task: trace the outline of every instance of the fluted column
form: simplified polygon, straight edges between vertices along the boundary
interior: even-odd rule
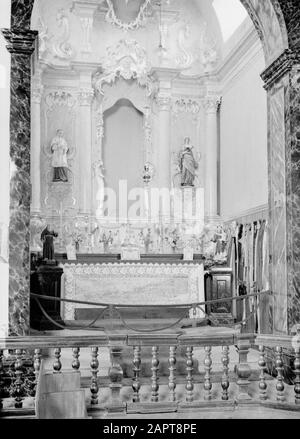
[[[79,149],[80,171],[80,198],[79,202],[80,210],[80,214],[89,215],[91,212],[92,174],[92,119],[91,106],[94,95],[94,89],[86,87],[80,89],[78,96],[79,100],[79,138],[78,145]]]
[[[41,140],[41,101],[43,92],[43,88],[41,81],[40,72],[38,72],[36,77],[33,80],[31,98],[32,96],[31,105],[31,185],[32,189],[31,208],[31,215],[39,215],[41,208],[41,179],[40,170],[41,166],[40,162]]]
[[[210,221],[216,220],[218,217],[218,176],[217,172],[218,152],[218,134],[217,113],[221,100],[219,96],[210,96],[205,99],[204,104],[206,115],[206,152],[205,175],[205,216]]]

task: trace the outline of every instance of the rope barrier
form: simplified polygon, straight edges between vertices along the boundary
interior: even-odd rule
[[[135,332],[146,333],[151,333],[158,332],[173,328],[181,323],[184,318],[187,318],[187,313],[191,310],[200,309],[207,319],[214,324],[218,323],[216,319],[212,316],[208,315],[202,306],[209,305],[221,302],[220,303],[246,300],[252,297],[258,297],[267,294],[271,294],[271,291],[263,291],[259,293],[254,293],[247,295],[228,298],[216,299],[195,304],[169,305],[156,305],[155,307],[173,309],[180,307],[188,307],[189,309],[184,311],[180,318],[171,324],[160,328],[146,330],[135,328],[129,325],[124,318],[121,313],[117,308],[138,308],[153,307],[150,305],[114,305],[96,302],[80,301],[68,299],[56,298],[49,296],[45,296],[32,293],[30,294],[36,301],[43,315],[53,324],[61,329],[80,330],[105,330],[101,327],[95,327],[93,326],[105,313],[108,309],[112,315],[113,310],[118,314],[120,320],[127,329]],[[82,304],[90,306],[99,306],[104,307],[92,322],[85,326],[64,326],[53,320],[48,314],[40,303],[39,299],[50,300],[71,303]],[[259,304],[257,305],[247,318],[234,324],[238,325],[245,325],[257,312],[259,308]]]

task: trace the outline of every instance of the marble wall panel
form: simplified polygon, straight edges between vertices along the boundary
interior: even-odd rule
[[[289,83],[286,98],[286,124],[289,131],[286,141],[286,167],[289,178],[287,188],[287,217],[288,221],[287,228],[289,261],[288,272],[288,319],[289,329],[292,329],[294,325],[300,322],[300,65],[293,68],[289,75]]]
[[[274,329],[275,333],[283,333],[287,332],[287,293],[286,238],[286,198],[285,189],[286,185],[285,164],[285,126],[284,122],[285,100],[285,90],[283,86],[271,93],[269,97],[269,150],[270,182],[269,180],[270,195],[271,244],[272,266],[271,265],[272,287],[274,298]]]

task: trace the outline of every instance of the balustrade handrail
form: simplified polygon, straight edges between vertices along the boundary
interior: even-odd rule
[[[190,345],[197,346],[232,346],[237,345],[242,342],[254,346],[274,347],[279,346],[292,348],[292,344],[295,336],[291,335],[282,336],[258,334],[252,333],[246,334],[240,333],[236,330],[229,331],[225,333],[215,328],[215,333],[209,333],[201,332],[201,328],[197,328],[200,330],[197,334],[182,330],[175,333],[143,334],[131,334],[125,331],[116,335],[113,331],[105,333],[99,333],[95,335],[79,335],[73,334],[69,336],[55,335],[33,335],[12,337],[10,336],[0,338],[0,349],[5,350],[46,348],[70,348],[75,347],[86,348],[94,346],[102,347],[119,346],[130,347],[140,345],[140,346],[167,345],[171,346],[178,345],[186,346]],[[298,336],[300,341],[300,330]]]

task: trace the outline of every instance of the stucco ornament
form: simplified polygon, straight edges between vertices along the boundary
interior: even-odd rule
[[[69,59],[73,57],[74,51],[69,41],[70,39],[70,30],[69,19],[64,9],[59,9],[57,13],[56,18],[57,25],[60,30],[60,32],[56,39],[56,40],[53,46],[53,51],[55,56],[61,59]]]
[[[149,95],[151,95],[153,91],[153,81],[150,75],[151,68],[148,62],[146,51],[145,49],[141,47],[137,41],[132,39],[128,40],[123,39],[115,46],[111,46],[107,48],[107,53],[102,62],[102,71],[97,73],[94,80],[94,85],[97,91],[104,95],[103,84],[113,84],[117,79],[122,78],[126,80],[136,80],[141,87],[146,87],[148,91]]]
[[[140,7],[137,17],[132,21],[128,23],[124,22],[118,18],[117,18],[112,0],[106,0],[107,5],[108,9],[105,19],[106,22],[111,24],[125,31],[134,30],[138,29],[143,26],[144,26],[150,14],[150,10],[152,2],[152,0],[144,0]],[[126,7],[128,3],[128,0],[126,0]]]

